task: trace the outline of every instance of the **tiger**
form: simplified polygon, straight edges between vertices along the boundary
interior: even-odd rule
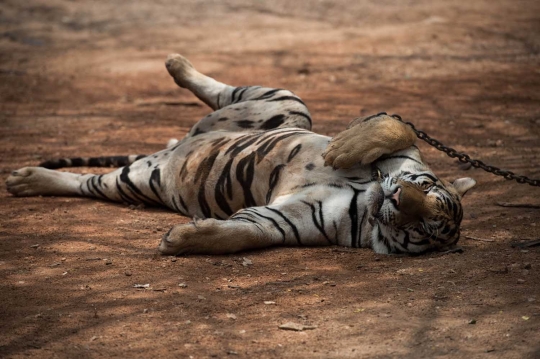
[[[319,246],[334,245],[357,248],[370,248],[379,254],[417,254],[433,250],[446,250],[454,247],[460,238],[460,224],[463,217],[462,196],[477,183],[471,178],[460,178],[451,183],[436,176],[422,159],[414,132],[396,116],[383,113],[353,120],[347,128],[332,138],[311,131],[312,118],[304,102],[290,90],[254,86],[229,86],[201,73],[183,56],[171,53],[165,61],[166,68],[177,85],[190,91],[214,111],[198,121],[182,140],[171,140],[165,149],[151,155],[61,159],[48,161],[37,167],[25,167],[13,172],[6,180],[7,190],[15,196],[84,196],[110,201],[166,207],[193,220],[172,227],[161,239],[158,249],[163,255],[206,254],[225,254],[276,246]],[[54,170],[61,167],[96,166],[119,165],[118,169],[106,174],[79,174]]]

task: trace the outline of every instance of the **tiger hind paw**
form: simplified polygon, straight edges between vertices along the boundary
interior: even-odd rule
[[[167,58],[165,65],[169,73],[174,80],[177,85],[184,88],[188,88],[192,78],[196,73],[196,71],[192,64],[186,58],[181,55],[177,54],[170,54]]]

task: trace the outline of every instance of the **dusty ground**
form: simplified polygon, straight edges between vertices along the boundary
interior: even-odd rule
[[[466,171],[434,149],[422,145],[427,160],[442,178],[474,177],[479,184],[464,200],[466,211],[463,227],[462,254],[433,254],[417,257],[381,256],[368,251],[337,248],[279,248],[230,256],[162,257],[155,252],[160,236],[173,224],[188,220],[161,209],[131,209],[123,205],[76,198],[14,198],[0,191],[0,356],[53,358],[135,357],[368,358],[404,357],[411,358],[540,358],[540,248],[514,249],[510,243],[540,238],[540,209],[498,207],[497,202],[540,204],[540,188],[516,184],[477,170]],[[164,56],[173,51],[187,55],[200,70],[231,84],[261,84],[292,89],[308,103],[315,121],[315,131],[333,136],[355,116],[383,111],[398,113],[443,142],[492,164],[540,179],[540,2],[532,1],[314,1],[117,1],[7,0],[0,2],[0,170],[4,179],[11,170],[58,156],[148,153],[161,149],[169,137],[181,137],[195,121],[209,111],[191,95],[175,87],[163,67]],[[277,326],[290,321],[318,327],[299,333],[281,330]],[[134,284],[150,284],[149,289],[134,289]],[[244,256],[254,264],[242,266]]]

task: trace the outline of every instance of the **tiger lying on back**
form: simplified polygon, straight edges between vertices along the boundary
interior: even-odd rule
[[[195,125],[184,139],[171,143],[167,149],[142,158],[115,158],[126,165],[106,175],[83,175],[56,171],[40,167],[26,167],[13,172],[6,182],[8,191],[17,196],[53,195],[58,196],[84,196],[135,204],[163,205],[185,216],[196,217],[192,222],[174,226],[162,239],[158,249],[165,254],[202,253],[222,254],[277,245],[337,245],[353,247],[370,247],[377,253],[418,253],[431,249],[447,249],[458,241],[462,214],[461,197],[476,183],[471,178],[461,178],[451,184],[435,176],[421,158],[412,130],[394,117],[381,114],[353,121],[347,129],[333,138],[311,132],[311,117],[304,103],[290,91],[258,87],[231,87],[197,72],[188,60],[179,55],[170,55],[166,62],[167,69],[178,85],[188,89],[214,110]],[[114,158],[77,159],[50,161],[43,165],[52,168],[115,163]]]

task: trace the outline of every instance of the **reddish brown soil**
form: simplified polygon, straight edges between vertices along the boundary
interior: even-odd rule
[[[497,202],[540,204],[540,189],[507,181],[481,171],[460,169],[454,160],[423,144],[426,161],[445,179],[473,176],[479,183],[464,200],[463,253],[410,257],[377,255],[366,249],[320,248],[279,248],[228,256],[162,257],[155,251],[160,237],[172,225],[188,219],[160,209],[131,209],[123,205],[78,198],[14,198],[3,190],[0,195],[0,357],[81,358],[133,357],[368,358],[540,358],[540,247],[512,248],[510,243],[540,238],[540,209],[498,207]],[[398,113],[445,143],[489,163],[540,179],[540,1],[338,1],[232,0],[214,3],[200,0],[121,1],[5,0],[0,5],[0,169],[4,179],[12,170],[58,156],[148,153],[161,149],[170,137],[181,137],[196,120],[210,111],[190,94],[174,86],[162,63],[169,52],[184,53],[202,71],[231,84],[259,84],[292,89],[304,99],[314,116],[315,131],[333,136],[355,116],[383,111]],[[289,321],[318,327],[301,332],[283,331],[277,326]],[[135,289],[134,284],[150,284],[150,289]],[[244,256],[254,264],[242,266]]]

